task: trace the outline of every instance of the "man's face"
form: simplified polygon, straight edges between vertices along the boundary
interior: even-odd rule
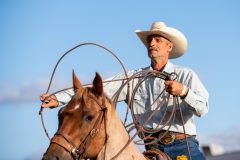
[[[168,59],[169,54],[172,49],[173,46],[171,42],[165,38],[159,35],[149,35],[151,36],[147,37],[148,49],[148,54],[149,58],[153,59],[151,60],[164,59]]]

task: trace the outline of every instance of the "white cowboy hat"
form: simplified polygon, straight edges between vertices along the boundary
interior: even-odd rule
[[[164,37],[173,43],[173,48],[171,52],[170,51],[169,59],[172,59],[177,58],[181,56],[186,52],[188,45],[188,43],[186,37],[179,31],[173,28],[169,27],[166,26],[164,22],[154,22],[151,27],[149,31],[145,31],[137,30],[135,31],[138,36],[144,44],[147,48],[148,47],[147,38],[148,36],[153,35],[160,35]]]

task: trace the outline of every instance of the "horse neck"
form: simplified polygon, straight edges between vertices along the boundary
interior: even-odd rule
[[[107,124],[107,137],[108,135],[107,141],[105,145],[99,154],[97,159],[100,160],[112,160],[115,156],[114,160],[130,160],[135,159],[140,160],[144,160],[146,159],[138,149],[133,142],[130,142],[125,148],[125,146],[130,138],[123,124],[113,106],[110,106],[112,110],[108,109]],[[125,149],[117,156],[116,156],[122,149],[123,148]]]

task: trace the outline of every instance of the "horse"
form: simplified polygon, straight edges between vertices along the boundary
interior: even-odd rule
[[[59,122],[57,131],[52,139],[48,148],[44,154],[42,160],[80,160],[84,159],[99,160],[147,160],[148,158],[141,153],[132,141],[130,141],[130,137],[116,111],[113,102],[104,94],[103,87],[102,78],[97,72],[92,84],[92,87],[83,87],[73,70],[73,87],[75,94],[67,105],[59,110],[58,117]]]

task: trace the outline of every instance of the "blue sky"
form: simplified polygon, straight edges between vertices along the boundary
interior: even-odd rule
[[[0,142],[3,147],[0,151],[0,159],[17,159],[24,160],[41,155],[47,147],[49,143],[43,131],[38,113],[40,106],[39,95],[46,91],[49,80],[55,64],[64,52],[78,44],[85,42],[94,42],[105,46],[112,50],[123,62],[128,70],[148,66],[149,62],[145,48],[135,34],[136,29],[148,30],[153,21],[163,21],[168,25],[183,31],[189,42],[189,48],[185,55],[171,62],[194,69],[210,93],[210,111],[204,118],[196,118],[199,136],[203,143],[211,141],[225,145],[225,149],[229,151],[240,148],[236,141],[240,140],[240,120],[239,115],[240,107],[238,102],[240,86],[238,82],[240,76],[239,72],[240,66],[239,60],[240,56],[240,19],[240,3],[236,0],[218,0],[213,1],[203,0],[198,2],[173,0],[167,1],[156,0],[139,2],[135,0],[131,1],[80,1],[74,0],[64,1],[54,0],[50,1],[26,0],[19,1],[9,0],[1,0],[0,5],[0,74],[0,122]],[[91,81],[97,70],[104,78],[123,71],[120,66],[110,55],[98,48],[91,46],[84,46],[65,58],[58,68],[50,93],[71,85],[71,71],[74,67],[79,78],[86,83]],[[57,110],[44,110],[47,127],[52,136],[56,130],[57,122]],[[231,142],[222,140],[229,136],[237,140]]]

